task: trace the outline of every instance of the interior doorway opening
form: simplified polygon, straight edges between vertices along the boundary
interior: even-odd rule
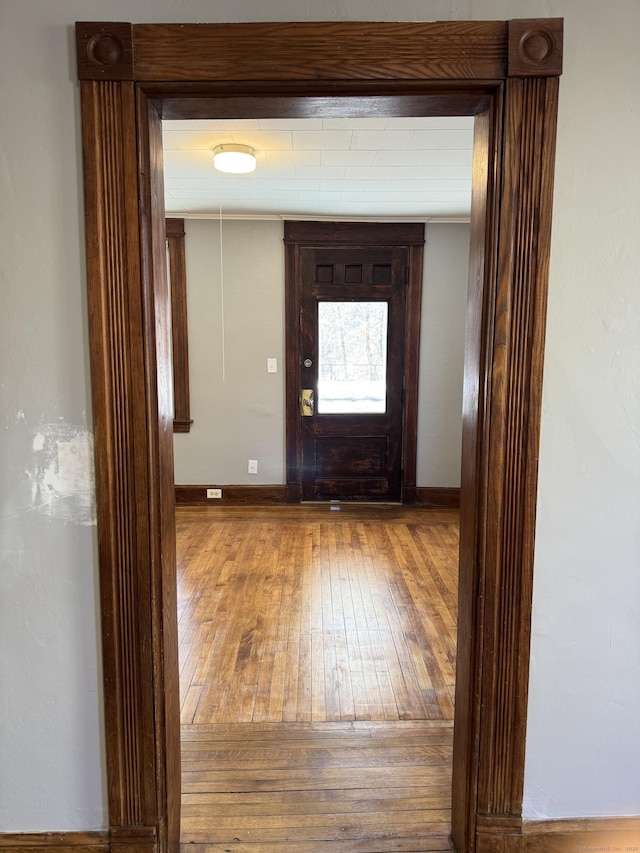
[[[200,108],[204,114],[216,99],[243,94],[255,109],[273,95],[298,98],[298,108],[316,109],[328,95],[343,97],[364,108],[418,110],[421,97],[431,112],[476,114],[468,350],[465,380],[459,631],[454,759],[453,840],[459,849],[511,848],[521,842],[536,478],[558,83],[562,57],[561,20],[431,24],[270,24],[173,26],[87,23],[78,25],[78,69],[82,84],[87,250],[99,526],[110,836],[114,845],[145,844],[155,851],[175,848],[179,815],[175,548],[172,539],[173,491],[171,457],[170,350],[167,317],[163,205],[156,191],[161,182],[160,114],[178,118]],[[335,39],[345,48],[335,65]]]
[[[319,833],[317,850],[346,838],[345,820],[359,840],[374,843],[379,834],[449,846],[458,558],[459,512],[416,510],[404,518],[395,510],[369,511],[335,506],[323,516],[317,509],[302,513],[234,507],[178,510],[178,595],[181,683],[181,721],[183,745],[182,843],[203,843],[207,831],[217,841],[244,838],[254,807],[263,813],[262,833],[277,833],[268,822],[289,821],[277,840]],[[454,230],[469,213],[472,132],[467,118],[422,119],[405,117],[403,135],[435,135],[440,145],[448,127],[458,149],[419,156],[455,161],[439,168],[442,179],[454,182],[458,216],[435,215],[436,203],[423,207],[420,223],[416,204],[407,203],[415,221],[405,224],[401,207],[394,222],[339,223],[329,216],[319,223],[286,220],[279,251],[288,253],[285,269],[291,276],[298,266],[291,240],[303,238],[310,247],[329,239],[342,243],[332,294],[343,301],[377,286],[387,307],[392,269],[402,311],[393,302],[393,333],[389,338],[399,436],[395,462],[405,468],[404,499],[415,501],[422,266],[425,221],[448,220]],[[224,337],[233,335],[233,290],[243,286],[237,255],[251,253],[249,244],[237,249],[233,234],[238,227],[231,186],[218,187],[218,211],[185,223],[187,268],[193,251],[202,267],[203,228],[220,246],[198,288],[208,288],[219,267],[225,297],[207,305],[206,329],[214,329],[219,311],[226,311]],[[297,338],[287,344],[288,491],[301,477],[290,461],[298,458],[298,373],[306,369]],[[268,771],[263,759],[278,750],[293,756],[280,764],[291,791],[266,790],[268,784],[241,778],[245,764],[220,758],[245,740],[257,773]],[[191,434],[174,438],[180,463],[183,444],[197,440],[201,360],[213,374],[221,369],[197,341],[188,361],[195,374],[194,419]],[[464,300],[454,336],[459,348],[449,381],[457,386],[459,412],[449,430],[460,439]],[[200,120],[193,134],[201,147],[217,133],[238,135],[247,122]],[[207,774],[219,774],[216,784],[236,786],[235,826],[216,826],[230,791],[205,791]],[[286,299],[289,336],[300,326],[298,290],[290,280]],[[244,387],[237,354],[227,345],[224,383]],[[170,187],[189,184],[185,173],[177,177],[175,147],[170,150]],[[309,800],[326,798],[326,808],[314,811],[320,829],[309,830]],[[244,295],[245,326],[250,330],[252,312],[263,316],[264,307],[254,309]],[[332,783],[313,790],[314,774],[336,775]],[[170,122],[166,135],[176,147],[182,123]],[[281,121],[291,134],[299,121],[266,119],[271,130]],[[196,328],[202,318],[204,303],[196,293]],[[243,527],[250,527],[255,543],[239,540]],[[206,184],[209,208],[214,209],[216,189]],[[428,337],[444,318],[429,316]],[[466,295],[468,271],[454,284]],[[185,132],[179,151],[188,151],[190,133]],[[382,258],[380,244],[398,243]],[[364,121],[341,118],[343,129]],[[452,354],[443,353],[439,362],[442,371]],[[461,239],[465,268],[469,243]],[[190,214],[185,201],[175,213]],[[248,193],[244,178],[239,198]],[[429,299],[425,311],[436,314]],[[264,269],[261,288],[270,277]],[[214,482],[226,494],[222,479]],[[356,808],[366,813],[358,822]]]
[[[258,487],[267,499],[303,499],[434,500],[434,489],[459,490],[462,394],[474,116],[343,116],[339,117],[165,120],[163,126],[166,213],[186,236],[189,279],[189,353],[173,365],[189,363],[198,417],[191,434],[174,440],[178,501],[206,501],[206,488],[221,489],[223,504]],[[226,175],[215,172],[210,151],[226,139],[245,140],[257,154],[258,166],[251,175]],[[343,259],[311,269],[303,258],[315,251],[342,253]],[[316,340],[313,318],[322,319],[322,308],[333,312],[322,342]],[[304,269],[322,295],[307,294],[302,309],[300,274]],[[358,252],[381,253],[395,244],[394,261],[359,258]],[[344,407],[360,382],[366,393],[349,413]],[[376,324],[370,315],[375,305],[394,309]],[[341,332],[335,317],[347,310],[353,315]],[[301,393],[311,395],[305,419],[301,417]],[[328,412],[325,391],[341,395]],[[330,432],[351,433],[342,448]],[[423,243],[430,245],[423,278]],[[248,459],[253,459],[258,474],[247,474]],[[379,341],[371,330],[384,332]]]

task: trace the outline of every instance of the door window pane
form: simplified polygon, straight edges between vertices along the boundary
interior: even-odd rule
[[[319,352],[317,410],[318,414],[341,413],[384,413],[386,409],[386,376],[388,303],[383,301],[347,302],[323,302],[318,302],[318,340]]]

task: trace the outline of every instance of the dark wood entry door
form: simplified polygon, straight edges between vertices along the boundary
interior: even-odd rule
[[[405,424],[404,389],[410,249],[408,245],[384,245],[385,225],[332,225],[342,241],[331,244],[299,245],[295,260],[297,322],[290,333],[297,336],[295,364],[288,365],[296,374],[297,396],[289,396],[298,417],[300,495],[302,500],[362,500],[401,501],[403,496],[403,432]],[[327,238],[328,224],[313,223]],[[420,230],[419,239],[423,239],[423,225],[407,227]]]

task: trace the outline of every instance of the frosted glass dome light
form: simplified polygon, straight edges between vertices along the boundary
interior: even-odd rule
[[[247,173],[254,171],[256,167],[256,162],[255,149],[250,146],[230,143],[217,145],[213,150],[214,167],[218,170],[223,172],[236,174]]]

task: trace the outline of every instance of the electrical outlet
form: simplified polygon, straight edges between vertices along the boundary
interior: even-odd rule
[[[207,499],[222,499],[222,489],[218,488],[207,488]]]
[[[248,473],[251,474],[257,474],[258,472],[258,461],[256,460],[252,459],[248,460]]]

